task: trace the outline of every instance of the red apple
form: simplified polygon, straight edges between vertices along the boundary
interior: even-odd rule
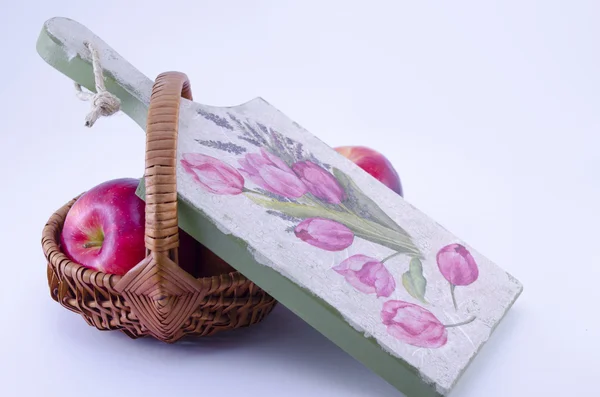
[[[388,187],[401,196],[403,196],[403,190],[399,176],[389,160],[382,154],[370,148],[362,146],[344,146],[334,148],[337,152],[350,160]]]
[[[105,182],[87,191],[76,201],[67,214],[61,235],[61,247],[66,256],[73,261],[91,269],[111,274],[123,275],[145,258],[144,228],[145,220],[145,202],[135,194],[140,179],[122,178]],[[178,252],[179,266],[195,277],[204,277],[217,275],[234,271],[232,267],[180,228],[179,237],[180,242]]]
[[[73,205],[67,214],[61,234],[61,242],[62,250],[69,259],[86,267],[99,271],[112,274],[123,275],[145,258],[144,230],[145,216],[145,202],[134,194],[140,180],[131,178],[121,178],[102,183],[85,192]]]

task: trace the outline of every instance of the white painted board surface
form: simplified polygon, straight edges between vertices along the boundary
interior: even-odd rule
[[[212,107],[185,101],[181,107],[178,155],[178,189],[180,196],[206,214],[222,231],[246,241],[257,262],[272,268],[325,301],[341,313],[351,326],[377,341],[384,350],[416,367],[424,382],[433,383],[440,394],[447,394],[479,349],[522,291],[522,286],[516,279],[392,191],[260,98],[236,107],[226,108]]]

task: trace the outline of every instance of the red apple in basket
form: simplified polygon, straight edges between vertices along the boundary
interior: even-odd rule
[[[403,196],[403,190],[399,176],[389,160],[382,154],[370,148],[362,146],[343,146],[334,148],[337,152],[350,160],[388,187],[401,196]]]
[[[144,226],[145,222],[145,202],[135,194],[140,179],[122,178],[101,183],[81,195],[68,212],[61,234],[61,242],[62,250],[69,259],[85,267],[111,274],[123,275],[145,258]],[[179,229],[180,246],[178,251],[179,265],[195,277],[204,277],[235,271],[230,266],[184,231]]]
[[[86,267],[99,271],[112,274],[122,275],[140,262],[145,256],[144,234],[145,212],[145,202],[134,194],[140,180],[132,178],[121,178],[102,183],[92,188],[79,197],[67,214],[61,234],[61,242],[62,250],[69,259]]]

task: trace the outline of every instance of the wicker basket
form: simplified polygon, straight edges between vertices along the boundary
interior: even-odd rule
[[[180,96],[192,100],[190,85],[186,75],[176,72],[168,72],[158,76],[153,87],[147,121],[145,185],[146,191],[145,238],[146,258],[123,276],[107,274],[86,268],[68,259],[60,250],[60,233],[67,214],[76,199],[72,200],[52,215],[43,230],[42,247],[48,263],[47,274],[51,297],[66,308],[81,315],[89,324],[100,330],[119,330],[132,338],[150,336],[165,342],[174,342],[185,336],[208,336],[217,332],[251,325],[261,321],[271,312],[277,301],[234,269],[229,271],[217,266],[215,275],[197,278],[187,271],[178,266],[179,231],[177,213],[176,174],[176,153]],[[214,254],[205,249],[199,268],[216,262]]]

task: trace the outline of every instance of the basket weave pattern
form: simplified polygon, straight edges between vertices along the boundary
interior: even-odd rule
[[[180,95],[191,100],[189,82],[183,73],[170,72],[159,75],[154,85],[148,118],[146,158],[146,219],[145,230],[146,258],[123,276],[107,274],[86,268],[68,259],[60,250],[60,233],[68,212],[77,199],[73,199],[50,217],[43,230],[42,245],[48,264],[47,274],[51,297],[66,308],[81,315],[88,324],[100,330],[120,330],[133,339],[149,335],[166,342],[174,342],[187,335],[208,336],[220,331],[248,326],[262,321],[272,310],[276,303],[272,297],[238,272],[231,272],[210,277],[195,278],[178,266],[178,231],[175,162]]]

